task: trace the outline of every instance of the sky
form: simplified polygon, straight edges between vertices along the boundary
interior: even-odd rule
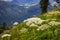
[[[14,0],[0,0],[1,1],[3,1],[10,2]]]

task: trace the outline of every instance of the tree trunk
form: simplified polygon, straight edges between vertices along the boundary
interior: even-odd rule
[[[42,11],[42,14],[46,13],[47,11],[48,4],[49,0],[41,0],[40,3],[41,6],[40,7]]]

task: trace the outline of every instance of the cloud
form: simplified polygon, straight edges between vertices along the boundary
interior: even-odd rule
[[[38,4],[39,3],[33,3],[35,4],[31,4],[31,6],[34,6]]]
[[[28,6],[28,7],[37,5],[39,3],[35,3],[31,4],[27,3],[23,5],[19,5],[22,6]]]
[[[28,8],[32,6],[38,5],[38,3],[28,4],[29,3],[22,5],[19,6],[25,6],[25,8]]]
[[[21,6],[28,6],[25,8],[31,7],[29,6],[34,6],[38,4],[39,4],[40,0],[15,0],[14,3],[15,4]]]
[[[14,0],[0,0],[1,1],[3,1],[10,2]]]

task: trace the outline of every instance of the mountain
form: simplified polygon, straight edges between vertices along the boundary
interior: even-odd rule
[[[26,8],[23,6],[14,5],[10,3],[2,1],[0,1],[0,25],[4,24],[2,23],[5,22],[9,25],[12,25],[13,23],[17,21],[17,22],[21,23],[24,19],[26,19],[35,15],[37,15],[41,13],[41,11],[39,7],[39,4],[34,6],[32,6],[28,8]]]

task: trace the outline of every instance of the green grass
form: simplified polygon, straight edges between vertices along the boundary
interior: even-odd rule
[[[48,20],[48,21],[43,22],[41,25],[38,25],[38,26],[41,26],[44,25],[44,28],[46,26],[47,27],[48,26],[48,28],[43,30],[37,30],[38,27],[36,27],[34,26],[34,27],[27,26],[26,23],[24,22],[20,24],[14,26],[12,26],[12,28],[9,30],[9,32],[6,31],[5,32],[3,32],[3,34],[7,34],[7,33],[11,35],[10,37],[4,37],[4,38],[1,38],[2,35],[0,37],[1,40],[60,40],[60,24],[59,25],[53,25],[54,26],[48,24],[49,22],[51,22],[51,21],[59,22],[60,23],[60,13],[59,13],[60,11],[56,10],[55,11],[48,12],[48,14],[47,13],[42,15],[43,15],[37,16],[39,18],[43,19],[43,20]],[[52,19],[56,19],[56,20],[52,20]],[[57,11],[58,11],[58,12]],[[48,20],[49,19],[49,20]]]

